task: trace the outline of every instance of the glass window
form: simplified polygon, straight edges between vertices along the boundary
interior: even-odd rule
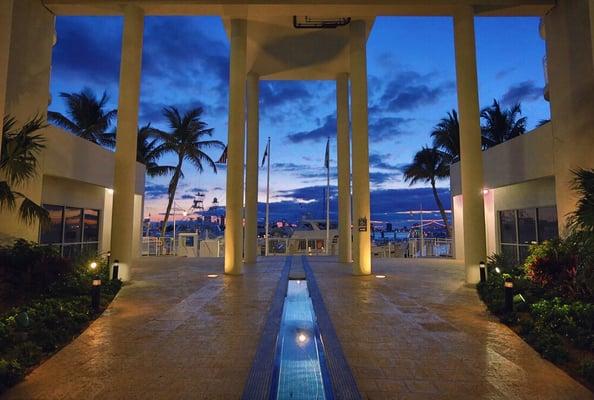
[[[84,242],[94,242],[98,241],[99,228],[99,211],[95,210],[85,209],[84,212]]]
[[[507,260],[516,261],[517,261],[518,258],[517,253],[517,245],[507,245],[501,244],[501,249],[502,253]]]
[[[507,211],[500,211],[500,225],[501,243],[516,243],[517,241],[516,229],[515,210],[509,210]]]
[[[63,216],[63,206],[47,205],[42,205],[49,213],[50,223],[48,227],[42,228],[40,236],[40,243],[45,244],[62,243]]]
[[[532,244],[537,241],[536,232],[536,209],[532,208],[533,209],[524,209],[518,210],[518,224],[519,244]]]
[[[72,243],[81,242],[82,226],[82,209],[76,208],[65,208],[64,215],[65,224],[64,229],[64,243]]]
[[[558,229],[557,212],[556,207],[547,207],[543,208],[538,208],[538,238],[539,242],[552,239],[558,238]]]
[[[522,263],[523,263],[528,256],[529,254],[529,250],[530,246],[519,245],[519,262]]]

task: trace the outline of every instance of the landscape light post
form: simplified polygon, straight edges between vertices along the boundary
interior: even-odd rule
[[[97,263],[93,261],[90,265],[91,270],[95,273],[92,280],[91,295],[91,307],[94,313],[98,313],[100,309],[100,303],[101,281],[99,274],[98,276],[97,267]]]

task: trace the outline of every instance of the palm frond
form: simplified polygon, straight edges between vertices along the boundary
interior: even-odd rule
[[[16,200],[15,196],[10,187],[7,181],[0,181],[0,210],[4,209],[13,210],[16,205]]]
[[[19,219],[28,225],[30,225],[38,221],[42,228],[50,224],[49,212],[45,209],[28,198],[20,194],[23,198],[21,203],[19,207]]]

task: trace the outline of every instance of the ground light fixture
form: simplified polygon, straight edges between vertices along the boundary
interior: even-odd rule
[[[375,275],[376,278],[381,279],[385,279],[386,277],[386,275],[381,275],[382,274],[378,275]]]
[[[483,283],[486,281],[486,266],[484,261],[480,261],[479,266],[480,278],[480,282]]]
[[[510,276],[506,276],[504,280],[504,312],[509,313],[513,312],[513,291],[514,291],[513,287],[514,287],[512,278]]]
[[[218,274],[208,274],[207,277],[210,278],[217,278],[218,276]]]
[[[95,272],[95,275],[93,276],[91,290],[91,307],[94,313],[98,313],[100,309],[100,300],[101,284],[101,280],[97,272],[97,264],[94,260],[90,265],[91,270]]]
[[[119,261],[117,258],[114,262],[112,270],[112,280],[117,280],[119,277]]]

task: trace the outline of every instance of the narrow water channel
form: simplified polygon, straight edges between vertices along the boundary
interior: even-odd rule
[[[306,280],[289,280],[286,297],[284,302],[280,329],[277,342],[275,371],[273,381],[276,386],[271,389],[271,398],[281,400],[318,399],[329,400],[333,398],[325,362],[323,344],[317,325],[313,304],[309,294]]]

